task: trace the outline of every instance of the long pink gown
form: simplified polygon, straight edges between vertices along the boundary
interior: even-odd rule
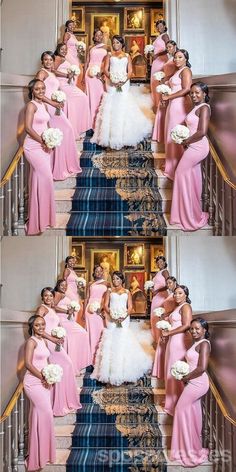
[[[157,321],[158,323],[158,318],[154,315],[153,314],[154,309],[162,306],[162,305],[164,301],[167,297],[168,293],[165,289],[165,291],[160,292],[155,295],[152,300],[151,307],[151,315],[150,319],[151,323],[151,329],[154,340],[157,342],[160,336],[160,331],[156,326]],[[153,291],[160,290],[160,289],[165,287],[166,285],[166,280],[165,278],[162,274],[165,269],[162,270],[158,272],[157,272],[153,279],[154,284]]]
[[[166,157],[165,164],[165,175],[172,180],[174,180],[175,170],[184,151],[184,149],[182,145],[174,143],[171,138],[171,131],[175,126],[180,124],[184,124],[187,115],[191,109],[191,101],[189,96],[185,96],[183,97],[179,97],[169,101],[169,103],[167,107],[165,123],[165,153]],[[169,83],[173,94],[182,89],[181,79],[180,75],[185,67],[184,67],[176,71],[176,73],[170,78]]]
[[[66,280],[67,281],[67,285],[66,296],[70,298],[71,302],[73,300],[78,302],[78,304],[80,300],[78,292],[77,281],[78,276],[74,270],[68,268],[69,272],[69,274]]]
[[[165,121],[167,105],[165,101],[164,105],[159,101],[158,107],[156,113],[154,126],[152,139],[157,142],[162,143],[164,142],[164,137]],[[168,77],[172,76],[175,72],[176,71],[176,67],[173,61],[173,57],[172,57],[164,64],[163,69],[164,74],[165,73],[166,77]]]
[[[172,200],[170,222],[172,224],[176,224],[182,229],[188,231],[193,231],[201,228],[207,224],[209,216],[208,212],[203,212],[201,203],[202,185],[202,178],[201,163],[207,156],[209,152],[209,145],[207,137],[205,135],[202,139],[190,145],[184,152],[175,172]],[[201,104],[193,108],[194,109],[186,116],[186,124],[190,130],[190,135],[193,135],[197,131],[199,119],[195,112],[203,106],[210,106],[207,104]]]
[[[171,460],[176,461],[185,467],[195,467],[208,460],[209,450],[202,447],[202,439],[201,435],[202,431],[202,412],[201,399],[207,392],[209,388],[209,380],[205,371],[202,375],[189,381],[189,383],[185,386],[176,406],[175,410],[172,435],[171,450]],[[210,342],[204,339],[193,344],[193,345],[187,352],[185,357],[190,367],[190,372],[194,370],[197,366],[199,357],[199,353],[195,350],[196,346],[203,342]]]
[[[159,83],[160,82],[156,81],[153,77],[153,74],[162,70],[165,63],[167,62],[168,58],[167,54],[163,54],[155,59],[152,64],[151,71],[151,81],[150,81],[152,97],[154,102],[157,107],[160,99],[160,94],[157,93],[155,89]],[[164,33],[157,37],[153,43],[154,49],[154,55],[165,51],[166,49],[166,44],[164,40],[161,38],[167,33]]]
[[[74,174],[77,174],[82,172],[79,161],[77,148],[73,129],[63,110],[60,115],[56,115],[56,109],[48,104],[47,106],[50,117],[49,123],[51,127],[58,128],[63,132],[63,140],[60,146],[55,148],[52,155],[52,171],[54,180],[64,180]],[[54,73],[50,72],[43,68],[43,69],[48,75],[44,81],[46,88],[45,96],[50,99],[53,93],[59,89],[60,83]]]
[[[80,403],[79,398],[72,361],[62,346],[60,351],[55,351],[56,345],[48,340],[47,341],[48,347],[50,351],[49,361],[52,363],[59,364],[63,369],[63,374],[61,382],[55,384],[51,390],[51,395],[53,411],[54,416],[64,416],[74,410],[80,409],[82,407]],[[60,320],[54,309],[50,308],[45,305],[41,305],[46,307],[48,311],[44,318],[46,323],[46,333],[50,335],[53,328],[59,326]]]
[[[89,334],[90,349],[91,355],[91,362],[93,366],[95,363],[95,357],[98,346],[104,327],[104,321],[101,316],[95,313],[91,314],[88,310],[89,305],[93,302],[97,301],[101,304],[104,293],[107,291],[107,287],[104,283],[104,280],[94,281],[90,286],[90,297],[87,304],[85,316],[86,318],[86,327]]]
[[[80,64],[78,56],[78,41],[75,35],[69,32],[70,36],[66,44],[67,44],[67,52],[66,59],[70,64],[79,66]]]
[[[51,158],[50,153],[45,152],[42,148],[41,144],[27,135],[24,142],[24,153],[26,158],[30,165],[29,188],[28,220],[27,229],[27,235],[33,235],[41,233],[45,231],[47,227],[54,227],[56,220],[54,193],[53,179],[51,167]],[[32,126],[33,130],[41,136],[42,134],[48,127],[50,116],[43,103],[39,103],[34,100],[31,101],[38,108],[34,114]]]
[[[51,403],[51,394],[50,389],[46,389],[42,384],[41,380],[32,374],[27,370],[23,380],[25,392],[30,401],[29,426],[29,439],[28,448],[27,469],[29,471],[35,471],[39,469],[43,469],[48,462],[54,463],[56,458],[55,438],[54,434],[53,413]],[[44,340],[32,336],[32,338],[37,344],[34,350],[32,363],[34,367],[40,371],[48,364],[47,359],[49,358],[50,352],[46,345]]]
[[[164,341],[162,341],[160,337],[159,337],[155,353],[154,363],[153,365],[152,376],[163,380],[165,375],[164,376],[165,356],[167,342],[166,337]],[[173,296],[173,292],[163,301],[162,306],[165,310],[167,314],[173,312],[176,306],[176,304]],[[158,321],[158,318],[156,318],[156,321]]]
[[[91,116],[92,128],[95,129],[95,121],[98,110],[104,91],[104,85],[101,80],[96,77],[90,77],[89,72],[90,67],[97,65],[101,68],[103,60],[107,54],[107,50],[104,48],[105,44],[99,44],[91,48],[89,53],[90,55],[90,59],[86,73],[85,80],[86,86],[86,90],[89,100],[90,112]]]
[[[90,365],[91,358],[89,344],[89,337],[87,331],[78,324],[73,318],[73,317],[69,320],[67,319],[68,315],[62,312],[58,312],[59,317],[60,321],[60,325],[65,329],[67,333],[67,337],[65,338],[64,347],[67,353],[71,359],[74,367],[75,374],[79,374],[82,369]],[[66,296],[60,300],[57,306],[58,310],[60,308],[67,309],[70,304],[71,300]]]
[[[80,135],[90,129],[91,129],[91,121],[89,107],[89,100],[86,94],[80,89],[76,85],[73,79],[69,85],[67,77],[58,77],[60,84],[60,89],[65,93],[67,98],[64,107],[64,111],[71,124],[74,131],[75,139],[79,139]],[[70,63],[66,60],[61,64],[59,65],[58,70],[59,71],[67,74],[67,69],[70,67]]]
[[[166,391],[165,402],[165,410],[168,414],[173,416],[176,404],[184,388],[183,383],[178,381],[171,375],[170,370],[172,366],[176,361],[180,360],[184,360],[186,353],[188,349],[191,345],[191,337],[189,333],[179,333],[169,337],[166,348],[165,361],[165,387]],[[180,311],[183,306],[186,302],[176,307],[169,317],[169,321],[173,330],[181,326],[182,326],[182,319]]]

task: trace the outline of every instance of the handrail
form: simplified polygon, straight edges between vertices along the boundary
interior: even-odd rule
[[[20,382],[17,387],[8,404],[6,408],[3,413],[3,414],[0,418],[0,424],[4,421],[5,421],[8,416],[9,418],[9,416],[13,410],[16,403],[23,389],[23,382]]]
[[[213,381],[209,375],[209,378],[210,388],[217,403],[225,419],[226,419],[235,426],[236,426],[236,420],[233,419],[228,412],[221,397],[219,392],[216,387]]]
[[[0,188],[2,187],[8,182],[12,175],[19,161],[23,154],[23,148],[24,147],[20,146],[12,160],[0,183]]]
[[[214,161],[215,161],[217,167],[224,181],[231,187],[235,190],[236,190],[236,185],[232,182],[231,182],[230,178],[227,173],[224,167],[216,150],[211,141],[209,139],[210,152]]]

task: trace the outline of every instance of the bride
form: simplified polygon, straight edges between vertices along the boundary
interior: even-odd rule
[[[98,113],[95,126],[95,132],[91,142],[96,143],[102,146],[118,150],[125,146],[135,146],[146,137],[151,134],[153,125],[152,102],[150,94],[144,93],[145,89],[142,87],[130,87],[130,79],[132,75],[132,64],[130,56],[123,51],[124,45],[124,38],[116,34],[112,39],[112,44],[113,52],[108,54],[105,59],[104,72],[107,79],[107,84]],[[133,94],[132,89],[135,89]]]
[[[152,339],[149,332],[146,331],[142,333],[140,328],[134,332],[130,327],[130,314],[132,311],[132,300],[130,292],[123,287],[124,283],[124,276],[120,271],[115,271],[112,276],[113,289],[110,289],[106,292],[104,304],[106,317],[106,328],[104,329],[95,360],[95,367],[91,377],[105,383],[109,383],[113,385],[120,385],[125,382],[135,382],[151,369],[153,360],[150,350]]]

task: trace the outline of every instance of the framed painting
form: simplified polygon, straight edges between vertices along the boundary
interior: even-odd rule
[[[144,285],[147,278],[147,273],[143,270],[138,271],[134,270],[134,271],[124,271],[125,279],[125,286],[130,292],[132,297],[133,313],[134,314],[144,315],[146,313],[147,303],[146,296],[144,290]]]
[[[91,25],[90,29],[91,33],[91,44],[92,42],[93,33],[96,28],[100,28],[103,33],[103,40],[105,44],[111,46],[111,41],[112,37],[116,34],[119,34],[120,28],[120,17],[118,13],[112,14],[114,13],[98,13],[94,14],[91,14]]]
[[[134,7],[130,7],[128,8],[124,8],[124,30],[137,31],[143,31],[145,26],[144,19],[144,8]]]
[[[163,9],[151,9],[150,16],[150,26],[151,36],[155,36],[156,37],[158,35],[156,31],[156,22],[160,20],[164,20],[164,16]]]
[[[85,30],[85,7],[81,6],[82,7],[76,6],[72,8],[72,11],[71,20],[75,22],[75,28],[74,32],[84,32]]]
[[[164,256],[164,249],[162,245],[151,245],[150,249],[151,267],[151,272],[157,272],[156,264],[155,262],[157,257],[160,256]]]
[[[120,266],[120,253],[119,249],[91,249],[91,273],[92,275],[93,271],[95,265],[100,265],[103,269],[104,275],[104,279],[110,282],[111,282],[111,278],[112,274],[115,270],[119,270]]]
[[[140,55],[144,56],[144,50],[146,43],[146,38],[145,34],[130,34],[124,36],[125,42],[125,51],[130,54],[132,61],[138,56]]]
[[[129,267],[143,267],[144,265],[144,259],[145,255],[144,248],[144,244],[135,244],[129,243],[131,244],[125,244],[124,247],[124,266]]]
[[[75,271],[78,268],[83,267],[84,269],[85,265],[85,244],[83,243],[73,243],[72,246],[71,256],[75,257],[76,259]]]

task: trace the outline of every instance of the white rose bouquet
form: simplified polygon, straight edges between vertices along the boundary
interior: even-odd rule
[[[172,330],[171,329],[171,325],[168,321],[162,320],[161,320],[156,323],[156,327],[161,330],[168,331]]]
[[[73,299],[68,306],[68,310],[73,310],[73,312],[77,312],[80,311],[80,307],[81,308],[77,301],[73,301]],[[72,320],[72,316],[70,313],[67,318],[68,320]]]
[[[94,302],[93,300],[93,302],[89,304],[88,309],[89,312],[92,313],[97,313],[98,311],[98,309],[99,311],[101,307],[99,302],[95,300]]]
[[[78,52],[80,52],[82,50],[84,53],[86,50],[86,43],[83,41],[78,41],[77,46]]]
[[[110,313],[110,317],[111,315],[112,320],[116,322],[117,327],[122,328],[122,321],[121,323],[120,318],[125,318],[127,315],[127,311],[120,310],[116,310],[116,311],[113,312],[112,310]]]
[[[63,370],[62,367],[57,364],[48,364],[47,366],[43,368],[42,373],[43,376],[47,382],[47,383],[51,385],[60,382],[63,374]]]
[[[187,362],[183,361],[176,361],[171,368],[171,374],[175,379],[180,380],[186,375],[188,375],[190,370],[189,365]]]
[[[144,287],[145,291],[147,291],[153,288],[154,286],[154,282],[151,280],[149,280],[145,282]]]
[[[51,335],[59,339],[61,339],[65,337],[66,335],[66,330],[62,327],[58,326],[58,327],[53,328],[51,332]],[[60,351],[61,349],[61,344],[56,344],[55,351]]]
[[[151,44],[147,44],[144,49],[144,54],[146,55],[150,54],[154,52],[154,46]]]
[[[61,145],[63,138],[63,134],[61,130],[57,128],[47,128],[42,134],[42,138],[44,142],[49,149],[52,149]]]
[[[164,313],[165,315],[165,309],[161,307],[157,308],[153,310],[153,315],[159,317],[161,317]]]
[[[86,286],[86,279],[82,277],[77,277],[76,282],[79,287],[85,288]]]
[[[153,78],[158,81],[160,81],[165,78],[165,73],[163,71],[159,71],[153,74]]]
[[[161,84],[157,86],[156,89],[157,92],[163,95],[170,95],[171,93],[171,89],[168,85],[164,84]]]
[[[188,127],[183,125],[176,125],[171,131],[171,137],[172,141],[178,144],[182,144],[183,140],[187,139],[190,135],[190,131]]]
[[[126,82],[127,78],[127,73],[123,73],[119,72],[113,73],[111,71],[110,75],[110,79],[112,83],[116,85],[117,84]],[[117,92],[122,92],[122,86],[119,86],[115,88]]]
[[[56,91],[51,94],[51,99],[57,101],[59,103],[64,103],[66,101],[66,97],[65,93],[59,90]],[[56,115],[60,115],[61,111],[61,109],[60,108],[56,108]]]
[[[92,78],[96,77],[101,71],[99,66],[97,65],[92,65],[89,69],[89,76]]]
[[[70,65],[70,66],[67,70],[68,73],[71,73],[77,76],[81,75],[80,74],[80,68],[76,65]]]

